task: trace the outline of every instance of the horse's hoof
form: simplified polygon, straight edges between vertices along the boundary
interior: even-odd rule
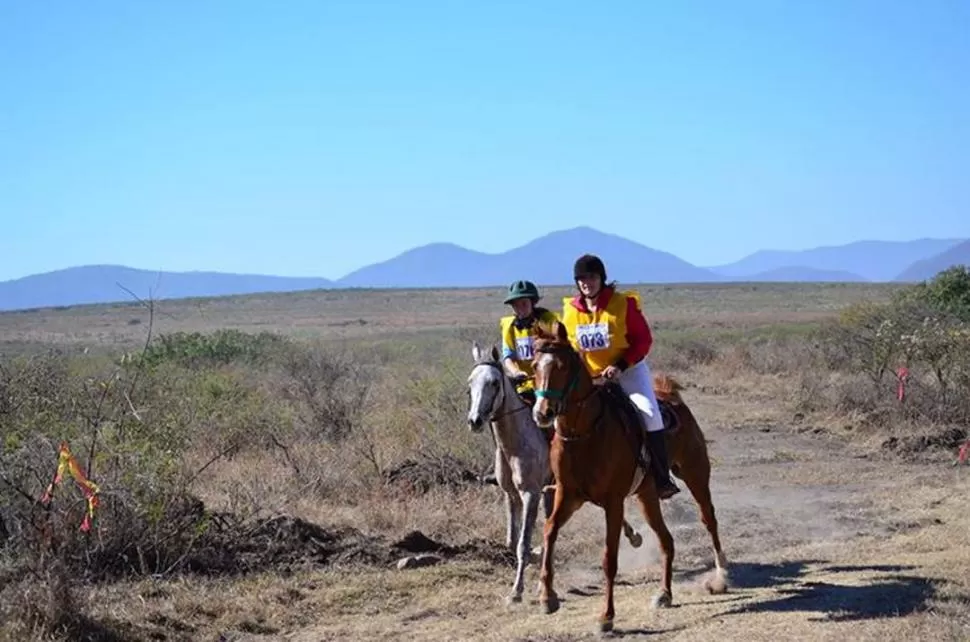
[[[654,596],[652,600],[652,608],[656,609],[661,608],[666,608],[672,606],[672,598],[671,594],[665,591],[662,591]]]
[[[633,548],[638,548],[642,545],[643,541],[642,536],[638,533],[634,533],[629,539],[630,543]]]
[[[599,623],[599,633],[609,633],[613,631],[614,625],[612,619],[601,619]]]
[[[557,595],[550,595],[545,599],[540,601],[541,604],[546,614],[552,614],[559,610],[560,602]]]
[[[522,595],[518,593],[512,593],[506,597],[505,601],[507,606],[510,606],[522,602]]]
[[[726,593],[728,588],[727,573],[722,569],[716,569],[704,578],[703,583],[703,588],[710,594],[722,594]]]

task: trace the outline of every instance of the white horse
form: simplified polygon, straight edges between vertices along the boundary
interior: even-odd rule
[[[506,546],[516,548],[517,566],[512,592],[507,598],[508,603],[522,601],[525,568],[530,560],[530,546],[541,494],[545,519],[551,514],[554,496],[546,437],[534,421],[530,406],[516,393],[514,384],[501,366],[497,348],[493,345],[487,356],[476,341],[472,348],[474,365],[468,378],[469,400],[468,425],[473,432],[481,432],[486,421],[490,423],[495,449],[495,474],[499,486],[504,491],[507,521]],[[642,545],[642,538],[624,519],[623,532],[633,547]]]

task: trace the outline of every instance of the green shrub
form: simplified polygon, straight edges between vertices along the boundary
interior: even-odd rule
[[[965,322],[970,322],[970,269],[965,265],[956,265],[940,272],[932,278],[897,294],[895,300],[897,304],[902,304],[915,302],[945,315],[953,316]]]
[[[290,344],[290,340],[278,334],[267,332],[252,334],[233,329],[221,329],[210,334],[177,332],[172,334],[163,334],[156,338],[139,358],[143,362],[148,365],[156,365],[163,362],[171,362],[188,367],[196,368],[215,365],[226,365],[232,363],[243,363],[251,365],[263,365],[276,359]]]

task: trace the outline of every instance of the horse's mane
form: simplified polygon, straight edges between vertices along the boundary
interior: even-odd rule
[[[572,347],[568,340],[568,336],[564,325],[560,321],[555,321],[551,324],[536,324],[537,331],[534,341],[534,352],[555,351],[566,349],[572,352]]]

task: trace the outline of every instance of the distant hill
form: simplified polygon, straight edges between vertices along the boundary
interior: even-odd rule
[[[914,263],[900,273],[894,280],[904,282],[917,282],[930,279],[940,272],[950,267],[961,264],[970,266],[970,239],[937,255]]]
[[[494,280],[493,270],[498,264],[497,256],[470,250],[451,243],[434,243],[409,250],[387,260],[369,265],[354,271],[335,281],[338,287],[419,287],[428,286],[473,287],[485,284],[492,285]]]
[[[321,278],[284,277],[206,272],[158,272],[111,265],[95,265],[70,268],[26,277],[0,283],[0,310],[7,310],[127,301],[134,300],[119,285],[145,300],[150,296],[159,299],[291,291],[332,287],[332,282]]]
[[[650,248],[615,235],[604,233],[588,227],[579,227],[545,235],[522,246],[499,254],[482,253],[451,244],[433,244],[410,250],[388,260],[362,268],[338,280],[336,285],[346,287],[463,287],[504,286],[518,279],[529,279],[541,285],[571,284],[573,263],[584,252],[599,254],[606,264],[609,279],[615,279],[627,284],[642,282],[666,283],[677,282],[708,282],[722,280],[709,270],[697,267],[671,254]]]
[[[801,266],[792,266],[777,268],[745,277],[743,281],[764,282],[866,282],[867,280],[859,275],[850,272],[834,270],[823,270]]]
[[[694,283],[736,281],[804,282],[921,280],[954,263],[970,262],[970,242],[930,239],[907,242],[864,241],[837,247],[817,248],[800,252],[759,251],[733,264],[711,268],[698,267],[672,254],[585,226],[549,233],[503,253],[483,253],[448,243],[429,244],[354,271],[336,281],[313,277],[302,278],[210,272],[158,272],[113,265],[74,267],[0,283],[0,310],[117,302],[133,300],[119,285],[144,298],[151,292],[156,299],[234,295],[350,287],[504,287],[516,279],[529,279],[542,286],[571,284],[574,259],[588,251],[604,258],[609,278],[623,284],[646,283]]]
[[[750,277],[782,268],[791,268],[795,266],[825,271],[845,272],[857,275],[865,280],[886,282],[894,280],[902,271],[915,262],[935,256],[952,248],[964,239],[920,239],[906,242],[874,241],[861,241],[839,246],[829,246],[799,251],[764,250],[756,252],[734,263],[708,268],[717,274],[733,279],[746,280]]]

